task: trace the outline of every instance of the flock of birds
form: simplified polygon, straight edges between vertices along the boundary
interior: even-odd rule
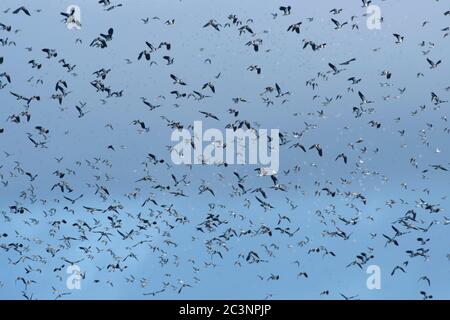
[[[263,292],[254,292],[253,298],[283,298],[283,288],[271,289],[270,284],[289,279],[290,290],[306,290],[311,298],[359,299],[363,289],[323,286],[317,293],[308,287],[321,276],[310,260],[366,276],[365,270],[387,252],[395,252],[382,267],[389,270],[382,281],[394,281],[403,274],[414,282],[416,298],[439,298],[433,291],[433,284],[448,280],[428,272],[427,266],[442,260],[450,260],[449,239],[433,239],[436,234],[447,232],[450,222],[446,209],[450,164],[443,147],[450,134],[446,113],[450,86],[441,85],[435,73],[448,68],[444,59],[450,28],[450,11],[445,11],[434,21],[418,22],[416,28],[428,28],[435,37],[407,47],[411,54],[423,56],[423,64],[409,66],[416,76],[412,81],[425,81],[436,86],[412,109],[401,101],[410,91],[421,90],[421,84],[397,88],[402,78],[394,65],[380,66],[379,74],[368,74],[362,66],[355,67],[363,49],[381,57],[385,48],[348,48],[346,56],[325,62],[321,55],[334,46],[333,35],[343,32],[357,36],[370,17],[365,10],[373,1],[354,1],[354,15],[341,8],[330,8],[325,21],[303,16],[300,4],[276,6],[262,17],[249,17],[238,12],[205,21],[193,21],[199,35],[238,39],[245,53],[255,61],[262,55],[277,55],[270,39],[272,33],[278,32],[297,48],[298,59],[322,60],[322,69],[307,74],[299,68],[296,81],[284,81],[282,75],[265,72],[272,67],[257,61],[236,71],[216,63],[214,54],[197,58],[199,65],[210,70],[211,77],[200,82],[176,70],[183,61],[183,48],[169,38],[154,44],[150,38],[130,42],[136,56],[122,57],[112,53],[118,34],[133,34],[132,29],[114,27],[113,19],[90,38],[77,37],[77,31],[67,30],[68,37],[73,37],[73,50],[86,46],[91,55],[103,57],[105,63],[93,69],[86,68],[83,55],[76,61],[69,61],[56,41],[38,49],[20,41],[20,34],[33,31],[22,27],[45,12],[34,5],[2,9],[0,16],[0,93],[1,108],[0,139],[1,158],[0,295],[13,298],[22,297],[27,299],[83,297],[83,293],[66,289],[67,267],[80,265],[79,277],[83,287],[108,289],[129,287],[144,298],[183,297],[204,284],[204,274],[220,288],[226,280],[213,271],[225,267],[231,274],[250,267]],[[225,161],[212,168],[200,165],[174,166],[171,161],[170,131],[193,127],[180,114],[187,111],[210,124],[222,128],[257,130],[262,126],[255,118],[283,117],[295,121],[295,129],[280,128],[280,172],[268,172],[254,166],[228,165]],[[118,154],[140,154],[133,146],[111,142],[94,147],[94,155],[86,157],[83,149],[90,141],[64,148],[52,146],[72,136],[70,130],[55,138],[58,124],[42,114],[44,106],[52,106],[44,110],[80,127],[93,116],[100,132],[107,136],[121,126],[133,128],[131,139],[156,133],[158,126],[169,133],[158,137],[168,146],[164,149],[152,147],[154,140],[148,137],[143,158],[136,156],[139,168],[118,164]],[[153,68],[160,68],[166,77],[157,81],[167,83],[168,91],[152,93],[152,98],[127,94],[131,84],[114,72],[118,65],[126,68],[137,64],[151,76]],[[120,119],[108,123],[96,109],[121,104],[125,99],[139,108],[141,117],[134,120]],[[258,92],[242,91],[240,96],[228,96],[226,103],[215,98],[230,89],[235,80],[226,82],[225,76],[238,78],[250,73],[257,83],[265,83]],[[384,161],[388,165],[403,158],[398,154],[408,154],[409,160],[401,164],[407,175],[392,178],[370,167],[373,161]],[[135,21],[144,28],[160,23],[166,28],[177,28],[177,18],[139,17]],[[389,34],[388,49],[401,52],[414,30]],[[101,0],[96,4],[102,15],[118,14],[132,4]],[[68,22],[87,29],[74,10],[51,15],[65,28]],[[324,124],[331,117],[340,131],[339,152],[335,152]],[[15,51],[27,53],[26,69],[15,70]],[[315,28],[322,29],[322,39],[311,39],[307,32]],[[369,185],[378,183],[380,189],[389,188],[383,199]],[[424,154],[414,154],[405,139],[413,145],[421,145]],[[90,94],[78,89],[77,82],[89,82]],[[314,107],[307,111],[296,101],[299,97]],[[45,158],[47,162],[31,166],[34,156]],[[369,88],[366,84],[370,78],[377,80],[379,88]],[[245,117],[251,105],[258,109],[258,115]],[[341,265],[333,261],[347,255],[354,257]],[[275,28],[261,29],[265,19],[272,21]],[[26,83],[17,83],[23,72],[30,73]],[[420,274],[407,270],[424,263]],[[60,74],[45,71],[52,65],[60,69]],[[20,152],[10,152],[13,144],[20,144]],[[348,124],[341,122],[338,114],[346,114]],[[377,18],[382,26],[389,22],[382,16]],[[378,111],[387,103],[393,111]],[[384,150],[389,142],[397,147],[392,150]],[[431,6],[441,5],[440,1],[429,1]],[[207,177],[200,176],[203,169],[209,171]],[[207,42],[199,51],[207,52]],[[324,89],[330,83],[334,89]],[[97,99],[87,99],[93,93]],[[440,267],[448,271],[449,264]]]

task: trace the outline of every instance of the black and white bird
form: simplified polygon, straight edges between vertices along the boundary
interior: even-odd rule
[[[436,68],[440,65],[442,61],[440,60],[439,60],[436,62],[432,61],[432,60],[428,58],[426,59],[427,61],[430,65],[430,69],[432,69]]]
[[[400,35],[400,34],[395,33],[392,35],[396,38],[396,42],[394,43],[398,44],[403,43],[405,39],[405,37]]]

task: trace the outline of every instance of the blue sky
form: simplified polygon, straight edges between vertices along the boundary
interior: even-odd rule
[[[33,115],[29,123],[0,122],[0,149],[12,155],[0,154],[0,171],[7,186],[0,185],[0,232],[9,234],[0,240],[0,299],[22,299],[22,292],[39,299],[55,299],[54,287],[68,299],[324,299],[341,299],[340,293],[365,299],[420,299],[422,290],[438,299],[450,299],[448,216],[448,171],[434,170],[429,165],[449,166],[446,102],[437,108],[429,101],[431,92],[448,101],[449,43],[442,30],[450,24],[445,3],[432,1],[376,1],[384,20],[380,30],[368,30],[361,1],[291,1],[292,13],[284,17],[278,7],[286,1],[124,1],[124,5],[107,12],[96,1],[21,1],[31,12],[31,17],[0,12],[0,22],[21,31],[0,31],[0,38],[13,40],[17,45],[0,47],[4,60],[0,72],[10,73],[13,81],[0,91],[0,120],[25,109],[8,91],[28,96],[40,95],[42,100],[32,102],[28,111]],[[145,175],[143,163],[150,152],[170,163],[171,130],[161,116],[189,125],[201,119],[205,128],[221,128],[238,119],[260,124],[261,128],[278,129],[289,137],[289,143],[281,147],[279,181],[287,186],[286,192],[271,189],[271,178],[257,176],[252,165],[222,167],[148,165],[148,172],[157,182],[135,182]],[[137,213],[155,220],[160,229],[150,228],[131,239],[123,240],[110,224],[110,212],[90,215],[82,206],[103,208],[120,203],[124,207],[114,219],[122,219],[122,232],[138,228]],[[414,230],[398,238],[399,246],[386,245],[382,234],[394,235],[390,226],[412,208],[418,213],[418,227],[433,225],[427,233]],[[274,208],[264,212],[250,191],[243,195],[229,196],[238,183],[233,171],[246,176],[245,189],[264,187]],[[229,226],[237,231],[251,229],[254,235],[231,238],[221,250],[224,259],[208,254],[204,243],[222,234]],[[95,70],[112,68],[105,82],[114,90],[124,90],[124,97],[107,99],[90,85]],[[212,18],[224,25],[230,13],[247,22],[257,35],[240,35],[235,25],[218,31],[202,26]],[[97,234],[86,231],[87,241],[79,240],[80,232],[72,224],[80,220],[99,225],[98,230],[108,229],[115,236],[110,244],[99,243]],[[64,178],[76,190],[68,197],[85,196],[72,205],[59,191],[49,189],[60,180],[52,172],[69,168],[77,172]],[[175,99],[170,90],[197,91],[209,80],[216,84],[216,93],[204,100]],[[65,257],[70,260],[84,259],[78,265],[87,277],[81,281],[81,290],[68,290]],[[300,229],[292,238],[274,230],[272,237],[254,233],[263,225],[276,229],[279,214],[289,216],[291,230]],[[292,94],[284,104],[272,95],[275,104],[266,108],[259,94],[276,83]],[[58,14],[73,4],[81,8],[81,30],[68,30]],[[157,184],[173,186],[172,174],[179,178],[186,173],[189,184],[183,187],[185,198],[151,188]],[[156,66],[136,58],[145,47],[145,40],[155,45],[168,40],[173,48],[152,53]],[[210,232],[201,233],[196,227],[211,212],[229,222]],[[368,290],[366,267],[371,264],[381,267],[381,290]],[[47,149],[35,148],[27,138],[27,132],[38,138],[34,126],[48,127]],[[67,81],[69,93],[61,106],[50,98],[59,79]],[[114,37],[105,49],[89,47],[90,41],[114,26]],[[106,267],[115,261],[108,249],[123,258],[132,250],[139,259],[120,262],[128,268],[109,272]],[[421,248],[418,237],[428,238],[429,259],[408,257],[405,251]],[[351,109],[360,105],[358,90],[375,103],[362,107],[375,109],[356,119]],[[358,254],[372,250],[374,257],[362,269],[348,265]],[[34,259],[11,265],[22,256],[2,246],[21,242],[27,249],[22,255]],[[325,155],[288,148],[297,141],[307,147],[320,142]],[[357,59],[338,75],[329,74],[328,63],[338,64],[352,58]],[[248,264],[239,254],[247,254],[252,249],[269,262]],[[352,235],[349,240],[323,235],[337,227]],[[415,205],[421,199],[444,210],[433,214]],[[105,202],[95,192],[95,183],[109,187],[110,194]],[[335,257],[307,253],[310,249],[323,246],[335,253]],[[302,49],[304,39],[328,45],[320,50]],[[170,205],[190,222],[182,225],[165,208]],[[258,53],[244,43],[257,37],[264,40]],[[197,194],[203,179],[207,181],[216,194]],[[21,215],[9,211],[16,201],[31,211]],[[38,200],[33,203],[19,195],[33,187]],[[172,72],[187,82],[186,88],[175,86],[169,76]],[[96,158],[112,162],[111,168],[101,162],[95,170],[85,163]],[[77,66],[71,75],[57,62],[61,58]],[[139,133],[132,120],[143,119],[150,132]],[[317,125],[298,140],[291,133],[305,130],[305,123]],[[67,223],[51,237],[51,223],[64,219]],[[86,101],[87,115],[79,119],[75,105]],[[35,181],[15,170],[17,160],[25,171],[38,175]],[[342,30],[335,30],[330,18],[350,22]],[[57,59],[46,59],[42,48],[57,49]],[[302,21],[300,34],[285,31],[289,25]],[[0,5],[1,11],[18,6],[17,1],[5,0]],[[141,102],[140,96],[162,107],[151,111]],[[151,192],[159,205],[140,206]],[[406,273],[390,274],[393,268],[407,261]],[[367,205],[344,193],[362,193],[367,199]],[[217,114],[221,121],[203,118],[199,110]],[[254,63],[263,67],[261,75],[245,70]],[[357,225],[345,225],[338,217],[349,219],[359,216]],[[349,157],[348,165],[334,159],[342,151]],[[443,63],[431,71],[425,57]],[[27,63],[32,58],[44,65],[39,71]],[[155,251],[145,244],[129,249],[140,240],[150,240]],[[322,187],[342,192],[335,197],[327,196]],[[393,33],[405,35],[405,43],[396,44]],[[140,188],[138,199],[129,199],[124,195]],[[314,90],[304,84],[314,77],[319,86]],[[79,247],[92,247],[92,261]],[[190,285],[178,295],[179,279]],[[393,75],[389,82],[379,74],[388,69]],[[227,113],[229,107],[240,110],[237,119]],[[279,247],[269,256],[262,245]],[[61,240],[63,236],[75,237],[69,247]],[[142,294],[160,290],[167,285],[165,291],[153,297]],[[174,57],[174,64],[166,66],[163,55]],[[249,103],[233,104],[234,97],[244,97]],[[353,86],[346,80],[353,76],[363,80]],[[61,249],[54,257],[46,250],[49,246]],[[26,288],[17,277],[35,281]],[[324,100],[339,95],[343,97],[323,106]],[[382,124],[378,130],[368,125],[371,119]],[[328,12],[335,7],[344,9],[338,16]],[[286,196],[299,207],[291,211]],[[299,272],[308,272],[308,279],[296,277]],[[423,276],[430,278],[431,286],[418,279]],[[360,28],[352,31],[350,17]],[[411,166],[410,159],[417,158],[418,168]],[[279,280],[266,280],[272,274],[281,276]],[[318,72],[327,74],[328,80],[319,79]],[[175,25],[164,25],[168,19],[175,19]],[[309,238],[310,242],[300,247],[298,243]],[[241,214],[243,219],[233,217],[230,212]],[[177,246],[163,242],[170,238]],[[394,199],[392,209],[385,203]],[[132,284],[126,281],[132,276],[136,279]],[[163,267],[158,261],[169,259]],[[53,158],[64,157],[60,164]],[[140,20],[149,17],[148,25]],[[343,185],[341,178],[352,182]],[[330,295],[319,295],[329,289]],[[106,148],[113,144],[115,152]],[[74,214],[63,209],[67,205]],[[159,217],[150,216],[160,210]]]

